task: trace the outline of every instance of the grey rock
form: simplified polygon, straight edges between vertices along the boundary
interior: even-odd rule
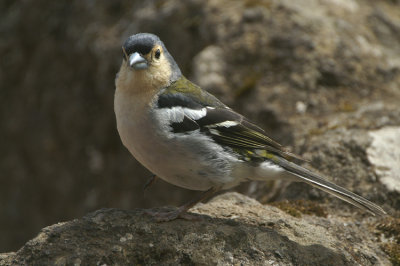
[[[0,265],[161,265],[300,265],[385,265],[389,263],[384,253],[380,250],[374,236],[366,230],[372,220],[364,218],[358,226],[349,218],[330,217],[326,218],[305,215],[301,218],[295,218],[274,207],[262,205],[256,201],[237,193],[228,193],[215,198],[207,204],[197,205],[193,210],[199,217],[198,221],[177,220],[166,223],[156,223],[140,209],[130,210],[102,209],[87,215],[83,218],[56,224],[42,229],[38,236],[27,242],[19,251],[0,255]]]
[[[400,193],[400,127],[385,127],[378,130],[370,131],[369,134],[371,136],[372,140],[371,146],[367,150],[368,158],[374,168],[374,170],[378,177],[380,182],[384,184],[389,191],[395,191]]]
[[[232,97],[229,97],[230,90],[227,86],[227,82],[226,78],[225,73],[227,67],[225,63],[224,52],[222,48],[217,46],[209,46],[204,48],[201,52],[194,57],[193,62],[194,82],[201,87],[206,90],[215,95],[226,103],[232,101]]]

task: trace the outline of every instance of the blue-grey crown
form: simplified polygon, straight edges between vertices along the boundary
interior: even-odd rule
[[[126,40],[123,46],[127,54],[129,55],[135,52],[137,52],[143,55],[148,54],[155,45],[160,45],[164,46],[162,42],[156,35],[147,33],[140,33],[131,36]]]

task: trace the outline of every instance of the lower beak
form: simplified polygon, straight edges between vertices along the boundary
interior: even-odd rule
[[[129,56],[129,60],[128,61],[131,68],[138,70],[142,69],[146,69],[148,66],[147,60],[140,55],[139,53],[135,52]]]

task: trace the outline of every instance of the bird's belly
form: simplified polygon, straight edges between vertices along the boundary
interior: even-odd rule
[[[220,154],[204,143],[204,140],[185,134],[165,135],[156,124],[144,120],[133,123],[119,121],[117,120],[117,124],[119,133],[124,144],[136,159],[154,174],[168,182],[181,187],[194,190],[206,190],[212,187],[223,187],[224,184],[232,182],[231,171],[233,158],[227,158]]]

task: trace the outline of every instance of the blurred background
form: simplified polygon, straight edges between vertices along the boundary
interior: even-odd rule
[[[217,0],[91,1],[2,0],[0,6],[0,252],[15,251],[47,225],[80,217],[98,208],[145,208],[166,205],[179,205],[192,197],[192,192],[158,181],[143,194],[142,187],[151,174],[136,161],[123,146],[117,133],[113,108],[114,80],[122,59],[121,45],[128,36],[140,32],[151,32],[159,36],[180,66],[184,75],[219,97],[227,104],[261,125],[275,139],[311,160],[310,166],[333,177],[334,181],[390,208],[399,209],[399,192],[389,192],[376,178],[365,152],[367,141],[356,134],[386,126],[400,126],[400,1],[349,0],[289,1],[257,0]],[[320,201],[327,196],[303,185],[289,185],[278,195],[271,196],[270,184],[246,184],[237,189],[262,201],[301,198]]]

